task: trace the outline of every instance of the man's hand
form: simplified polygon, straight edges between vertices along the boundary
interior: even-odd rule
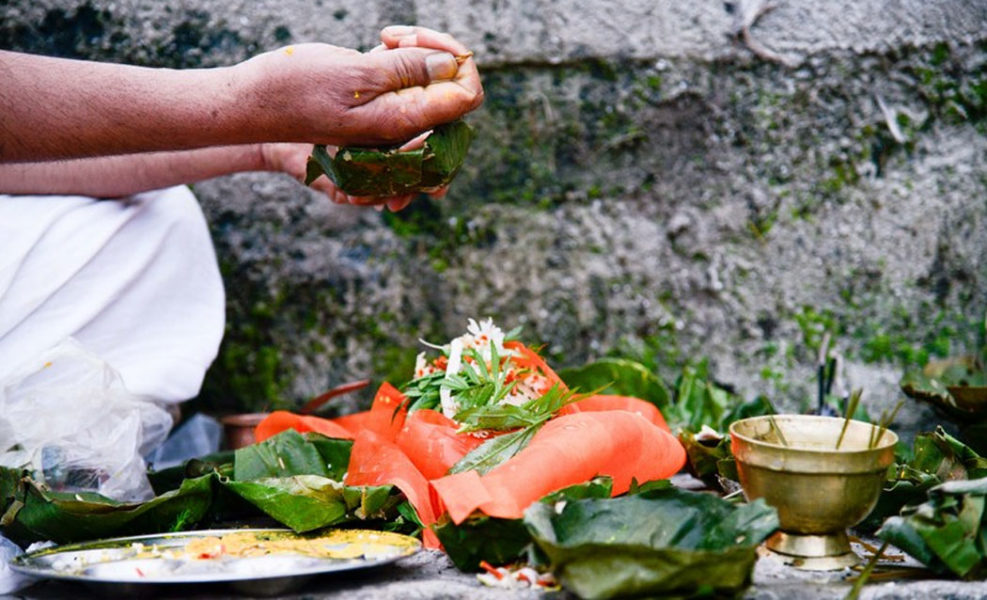
[[[254,58],[238,66],[238,79],[246,82],[246,104],[257,108],[258,122],[253,125],[263,130],[281,130],[281,141],[304,141],[338,146],[349,145],[370,146],[403,142],[439,124],[452,121],[482,104],[483,92],[471,51],[450,36],[423,28],[395,26],[382,30],[382,45],[367,53],[321,44],[304,44],[286,47]]]
[[[392,27],[382,31],[382,46],[369,54],[318,43],[289,46],[226,68],[174,70],[52,58],[0,51],[0,162],[26,162],[276,142],[298,142],[338,145],[372,145],[401,142],[478,107],[484,96],[475,64],[468,50],[450,36],[422,28]]]

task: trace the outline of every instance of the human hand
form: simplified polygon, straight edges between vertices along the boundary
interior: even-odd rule
[[[248,126],[261,128],[272,139],[334,145],[374,146],[403,142],[439,124],[452,121],[482,104],[483,92],[475,63],[468,49],[449,35],[418,27],[386,27],[381,33],[382,45],[367,53],[321,44],[301,44],[266,53],[237,66],[241,80],[246,82],[246,102],[254,108]]]
[[[262,170],[280,172],[290,175],[301,183],[306,179],[307,160],[313,149],[312,144],[298,143],[267,143],[260,146]],[[394,212],[405,209],[417,195],[411,194],[389,197],[351,196],[339,189],[327,176],[323,175],[310,184],[310,188],[323,193],[334,203],[361,206],[372,206],[381,211],[385,206]],[[401,149],[410,150],[420,147],[427,135],[423,134],[405,144]],[[445,195],[449,188],[443,187],[428,194],[435,199]],[[336,148],[328,147],[329,153],[334,154]]]

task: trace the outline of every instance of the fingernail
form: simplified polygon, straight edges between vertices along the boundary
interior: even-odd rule
[[[394,26],[388,26],[383,29],[383,32],[396,37],[401,37],[406,36],[411,34],[415,31],[413,27],[400,25],[396,25]]]
[[[426,56],[426,64],[427,70],[430,80],[446,80],[454,78],[458,70],[458,65],[455,58],[452,54],[444,52],[436,52]]]

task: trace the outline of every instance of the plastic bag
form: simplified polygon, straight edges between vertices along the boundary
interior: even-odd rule
[[[222,428],[217,420],[201,413],[197,413],[191,417],[172,433],[165,442],[145,458],[153,470],[160,470],[180,465],[190,459],[206,456],[218,452],[222,435]]]
[[[12,560],[23,553],[22,549],[0,534],[0,597],[17,592],[36,583],[39,579],[21,574],[12,570],[9,565]],[[28,551],[37,550],[54,545],[49,542],[32,544]]]
[[[94,491],[118,501],[139,502],[153,497],[143,457],[164,440],[173,424],[171,416],[165,409],[146,398],[128,392],[117,372],[103,360],[89,352],[75,340],[69,339],[42,355],[23,370],[0,381],[0,465],[31,470],[36,478],[58,491]]]

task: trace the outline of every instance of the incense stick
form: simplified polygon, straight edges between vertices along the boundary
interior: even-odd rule
[[[850,421],[852,420],[853,416],[856,412],[859,402],[862,396],[863,390],[859,388],[853,391],[847,405],[844,422],[836,444],[836,449],[838,451],[843,440]]]
[[[782,445],[787,447],[788,445],[787,441],[784,436],[781,429],[777,424],[775,420],[773,415],[768,415],[768,419],[771,426],[777,435]]]
[[[904,400],[900,400],[889,415],[886,414],[886,411],[882,411],[882,414],[879,428],[876,433],[876,437],[872,426],[871,440],[868,446],[868,449],[872,449],[878,446],[879,443],[888,427],[894,419],[900,409],[904,405]]]

